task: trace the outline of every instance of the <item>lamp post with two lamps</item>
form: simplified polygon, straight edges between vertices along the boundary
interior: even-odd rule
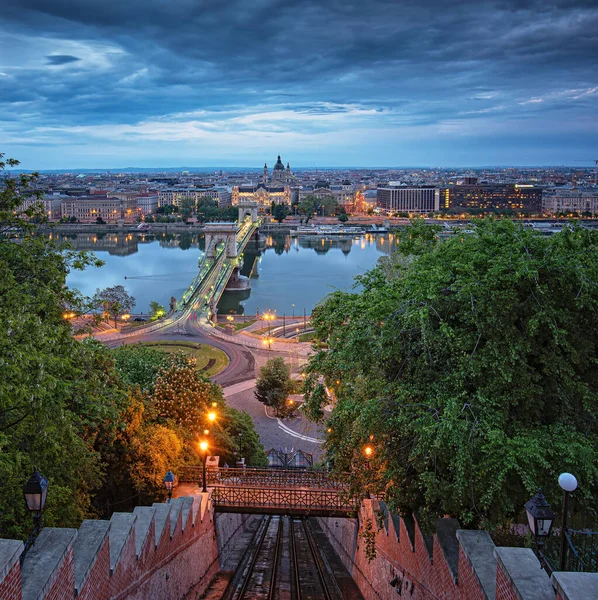
[[[539,490],[535,497],[529,501],[525,505],[530,529],[536,543],[537,552],[541,565],[550,575],[553,571],[544,554],[543,549],[546,539],[550,536],[554,522],[555,516],[541,490]],[[577,489],[577,480],[572,474],[564,472],[558,478],[559,485],[563,491],[562,517],[560,535],[559,570],[563,572],[566,568],[567,550],[567,526],[569,494]]]

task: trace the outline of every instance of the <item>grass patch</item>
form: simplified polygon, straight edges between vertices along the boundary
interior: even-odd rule
[[[235,332],[241,330],[250,326],[256,322],[256,319],[245,322],[234,322],[233,324]],[[230,326],[228,322],[221,322],[217,325],[220,329],[227,330]]]
[[[149,346],[165,352],[175,353],[176,352],[182,352],[196,359],[197,363],[197,367],[206,377],[211,377],[225,369],[229,362],[228,356],[221,350],[208,345],[182,341],[175,341],[171,342],[151,342],[143,343],[142,345]],[[205,371],[204,369],[209,366]]]
[[[235,331],[238,331],[243,329],[252,325],[257,321],[255,320],[256,319],[245,322],[236,322],[234,323]]]
[[[304,333],[299,335],[299,341],[302,342],[311,342],[315,340],[316,340],[316,336],[315,332],[307,332],[309,333]]]

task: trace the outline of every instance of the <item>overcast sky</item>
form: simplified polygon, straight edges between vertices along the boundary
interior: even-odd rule
[[[294,166],[380,166],[589,165],[598,157],[598,4],[596,0],[461,2],[442,0],[230,0],[0,0],[0,151],[19,159],[24,168],[91,168],[201,166],[271,166],[279,153]]]

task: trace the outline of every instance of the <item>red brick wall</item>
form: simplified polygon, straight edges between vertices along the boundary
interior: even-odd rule
[[[50,588],[43,600],[65,600],[74,596],[74,574],[73,551],[72,546],[67,553],[65,559],[55,575]]]
[[[82,587],[77,598],[81,600],[109,600],[111,593],[111,583],[108,575],[110,568],[110,549],[108,537],[107,537],[101,547]]]
[[[319,519],[334,547],[360,588],[366,600],[389,600],[398,598],[397,587],[401,590],[400,598],[424,600],[485,600],[484,593],[463,550],[459,548],[459,583],[455,583],[438,541],[434,537],[432,561],[419,528],[416,523],[413,548],[403,519],[400,523],[399,540],[392,519],[388,516],[388,531],[383,527],[376,531],[376,518],[374,512],[379,506],[375,501],[366,501],[361,511],[358,532],[357,522],[340,519]],[[376,558],[368,563],[365,551],[365,540],[359,535],[363,533],[363,524],[370,519],[376,532],[375,542]],[[394,579],[395,587],[390,584]]]
[[[496,600],[518,600],[518,597],[512,587],[509,580],[503,570],[499,562],[497,566],[496,587]]]
[[[18,560],[9,571],[6,577],[0,581],[0,599],[5,600],[21,600],[22,596],[21,590],[20,565]]]

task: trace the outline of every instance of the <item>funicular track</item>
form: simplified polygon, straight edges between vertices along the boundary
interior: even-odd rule
[[[223,600],[342,600],[342,596],[331,572],[327,568],[308,519],[282,516],[264,516],[246,551],[236,572],[222,597]]]

